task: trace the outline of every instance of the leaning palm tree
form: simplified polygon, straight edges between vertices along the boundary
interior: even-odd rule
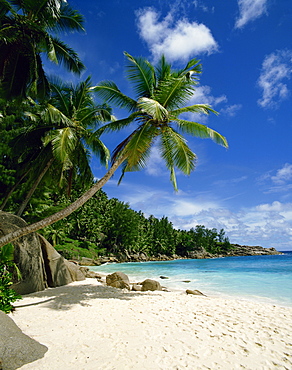
[[[43,52],[49,60],[57,64],[62,63],[70,72],[79,73],[85,68],[75,51],[68,46],[53,34],[59,31],[83,31],[83,18],[79,12],[71,8],[67,2],[63,0],[0,0],[0,95],[6,99],[18,97],[24,98],[27,94],[33,97],[44,97],[48,89],[48,82],[43,68],[41,56]]]
[[[137,128],[114,149],[112,160],[112,164],[107,173],[76,201],[64,209],[36,223],[0,238],[0,246],[5,244],[19,237],[42,228],[66,217],[80,207],[98,191],[111,177],[118,168],[122,165],[122,176],[125,172],[137,170],[145,166],[150,153],[151,147],[158,137],[160,138],[159,145],[161,154],[170,172],[171,180],[176,190],[177,188],[175,170],[179,170],[186,174],[190,174],[195,167],[196,156],[187,144],[186,139],[181,135],[188,134],[203,138],[210,138],[219,144],[228,147],[226,139],[220,134],[206,126],[186,119],[186,115],[196,113],[210,114],[210,112],[217,113],[208,105],[201,104],[186,106],[193,94],[197,84],[198,76],[201,72],[201,64],[195,59],[191,60],[182,70],[173,71],[163,56],[156,68],[144,58],[135,58],[125,52],[129,64],[127,68],[128,78],[133,85],[136,97],[132,98],[122,93],[114,83],[109,81],[102,82],[94,89],[99,96],[109,103],[113,103],[119,107],[130,110],[130,114],[127,118],[115,121],[105,125],[99,129],[100,133],[109,132],[121,129],[133,123],[137,123]]]

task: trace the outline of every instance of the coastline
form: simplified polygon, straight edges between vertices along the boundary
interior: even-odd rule
[[[220,370],[246,369],[253,370],[282,368],[287,369],[292,368],[292,308],[241,300],[188,295],[177,292],[131,292],[104,286],[95,279],[87,279],[64,286],[26,295],[23,299],[15,304],[17,310],[9,315],[23,332],[47,348],[46,354],[36,361],[25,364],[20,369],[68,369],[72,370],[109,369],[131,369],[160,370],[177,369],[182,370],[186,368]],[[3,370],[13,370],[7,367],[3,361]]]

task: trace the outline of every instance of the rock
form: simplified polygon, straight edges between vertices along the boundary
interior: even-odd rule
[[[164,276],[160,276],[160,279],[169,279],[169,277]]]
[[[181,282],[187,283],[190,283],[192,281],[190,280],[185,280]]]
[[[85,279],[87,277],[81,268],[82,266],[77,265],[65,259],[64,262],[70,274],[72,281],[81,281]],[[67,285],[65,284],[60,284],[63,285]]]
[[[19,294],[26,294],[46,289],[48,286],[47,279],[47,275],[45,267],[40,240],[36,233],[32,233],[19,238],[12,243],[14,246],[14,260],[20,270],[22,277],[21,281],[17,281],[17,276],[13,276],[14,283],[11,287]],[[6,212],[0,211],[0,235],[5,235],[18,229],[27,226],[26,222],[19,217]]]
[[[130,282],[128,276],[122,272],[113,272],[115,273],[106,276],[106,284],[109,286],[121,289],[127,288],[126,289],[130,290]]]
[[[90,258],[82,257],[80,263],[83,266],[96,266],[101,264],[100,262]]]
[[[19,238],[12,243],[14,246],[14,260],[18,267],[22,276],[21,281],[17,281],[17,277],[13,276],[14,284],[10,287],[21,295],[43,290],[49,287],[54,287],[68,284],[77,280],[84,280],[85,276],[80,270],[80,266],[68,261],[63,258],[45,238],[36,233],[32,233]],[[0,211],[0,234],[4,235],[27,225],[23,219],[12,214]]]
[[[102,278],[101,274],[93,271],[89,270],[89,268],[82,266],[80,266],[80,269],[87,279],[88,278],[93,278],[100,279]]]
[[[198,290],[191,290],[187,289],[186,292],[188,294],[195,295],[206,296]]]
[[[74,281],[71,276],[68,266],[70,262],[66,266],[65,260],[55,249],[43,236],[39,235],[40,244],[41,244],[42,251],[45,267],[47,278],[47,283],[49,287],[55,287],[65,285],[70,283]],[[82,280],[84,280],[84,274]],[[70,264],[74,265],[73,263]]]
[[[142,291],[142,286],[138,284],[133,284],[132,287],[132,291]]]
[[[31,363],[43,357],[49,348],[41,344],[23,333],[14,322],[8,315],[1,311],[0,312],[0,356],[1,360],[0,365],[0,369],[3,367],[3,370],[15,370],[21,367],[26,364]],[[1,366],[2,361],[2,367]]]
[[[149,291],[162,290],[162,288],[159,282],[151,279],[147,279],[141,283],[142,287],[141,291]]]

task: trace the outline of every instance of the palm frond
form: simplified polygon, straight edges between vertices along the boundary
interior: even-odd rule
[[[190,106],[189,106],[177,109],[171,111],[171,115],[177,117],[181,114],[186,113],[199,113],[207,114],[213,113],[217,115],[218,115],[218,112],[212,109],[211,106],[210,106],[206,104],[198,104]]]
[[[52,42],[58,62],[62,63],[69,71],[80,74],[82,70],[86,69],[84,65],[79,58],[77,53],[63,42],[59,39],[55,37],[51,37]]]
[[[115,83],[111,81],[102,81],[96,86],[91,89],[95,92],[96,92],[97,96],[105,101],[110,104],[113,104],[118,107],[128,109],[129,111],[133,111],[137,108],[137,104],[136,101],[127,96],[120,91]]]
[[[125,171],[135,171],[146,166],[146,160],[150,153],[151,144],[153,140],[159,133],[159,129],[148,122],[146,122],[138,127],[138,128],[121,143],[116,147],[113,153],[113,161],[120,156],[126,157],[126,164]]]
[[[107,167],[110,160],[110,152],[106,145],[101,141],[97,132],[93,132],[85,138],[85,141],[87,145],[98,158],[100,159],[101,163]]]
[[[138,107],[144,114],[144,112],[150,116],[155,120],[163,122],[164,121],[168,119],[168,110],[163,107],[158,101],[148,98],[143,97],[138,100]]]
[[[161,105],[170,110],[179,108],[187,102],[193,96],[194,90],[193,84],[184,77],[177,77],[169,76],[167,79],[159,82],[159,85],[155,93],[155,99],[159,101]]]
[[[176,122],[180,130],[184,133],[190,134],[197,137],[202,138],[210,138],[216,143],[228,148],[228,144],[226,138],[214,130],[202,124],[200,124],[196,122],[183,120],[181,119],[174,118],[173,120]]]
[[[106,124],[101,127],[96,131],[99,135],[99,136],[104,133],[108,133],[118,131],[130,125],[135,119],[141,115],[141,113],[139,112],[134,112],[128,117],[124,119],[116,120]]]
[[[171,176],[171,180],[176,191],[177,189],[176,180],[174,171],[175,167],[177,168],[185,174],[189,175],[193,171],[195,167],[196,155],[192,151],[187,144],[185,139],[179,134],[169,127],[167,127],[162,131],[161,140],[161,152],[162,156],[165,161],[167,166],[170,171]]]
[[[155,71],[153,66],[144,58],[135,58],[126,52],[123,53],[127,58],[130,63],[126,68],[127,70],[127,76],[129,80],[133,83],[134,90],[138,98],[139,97],[143,96],[146,97],[152,97],[153,92],[155,85]]]
[[[201,65],[199,60],[197,59],[191,59],[184,68],[176,72],[178,77],[186,76],[188,79],[192,78],[196,80],[198,78],[197,75],[202,73],[202,65]]]
[[[72,122],[70,118],[69,118],[58,109],[54,106],[48,103],[47,106],[42,115],[42,117],[45,122],[57,124],[61,124],[67,126],[72,126]]]
[[[76,31],[80,32],[80,31],[84,32],[85,30],[83,26],[84,22],[84,18],[82,14],[81,14],[76,10],[75,10],[67,3],[62,2],[62,5],[60,10],[60,14],[59,18],[57,22],[54,26],[54,30],[59,31]]]
[[[63,167],[66,168],[72,164],[70,160],[71,154],[74,150],[78,141],[75,131],[69,127],[59,129],[48,132],[44,138],[44,145],[48,145],[48,143],[51,143],[54,156],[60,163],[64,163]]]
[[[171,72],[171,65],[168,63],[167,63],[164,55],[162,55],[155,69],[157,82],[158,81],[164,81],[170,76]]]

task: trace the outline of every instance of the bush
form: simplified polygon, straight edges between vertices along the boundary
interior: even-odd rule
[[[15,302],[16,300],[21,299],[21,296],[19,295],[12,289],[9,287],[13,284],[12,279],[12,274],[11,270],[16,269],[18,275],[20,278],[20,273],[17,267],[14,262],[14,248],[12,244],[9,244],[2,247],[0,251],[0,310],[6,313],[12,312],[14,308],[11,303]]]

